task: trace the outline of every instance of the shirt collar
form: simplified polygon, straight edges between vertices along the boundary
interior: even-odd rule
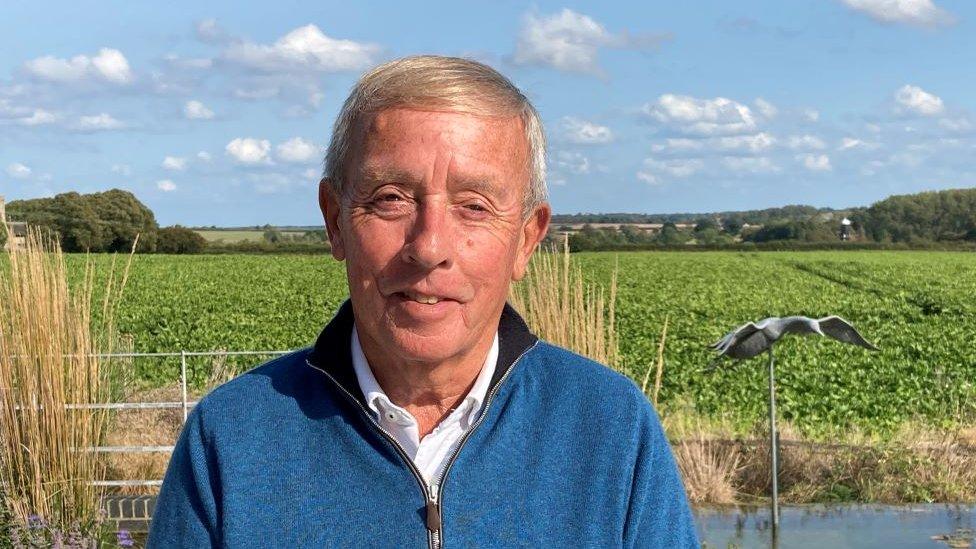
[[[401,412],[405,411],[390,400],[376,379],[362,349],[355,323],[352,328],[351,339],[351,357],[356,377],[361,390],[369,407],[377,415],[382,414],[378,406],[390,407]],[[473,386],[459,406],[467,404],[468,408],[467,414],[468,424],[473,423],[473,419],[481,409],[496,368],[499,351],[499,338],[496,330],[493,341],[480,372]]]

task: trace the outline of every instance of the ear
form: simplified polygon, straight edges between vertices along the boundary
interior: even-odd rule
[[[345,257],[341,231],[340,230],[340,201],[329,178],[324,178],[320,180],[318,196],[320,208],[322,212],[331,247],[332,256],[337,260],[342,261]]]
[[[525,276],[528,263],[538,243],[544,238],[547,233],[551,217],[551,209],[548,203],[544,202],[533,210],[520,229],[520,238],[512,276],[513,281],[521,280]]]

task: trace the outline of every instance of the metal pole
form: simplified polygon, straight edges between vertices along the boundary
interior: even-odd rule
[[[180,350],[181,364],[181,383],[182,399],[183,421],[186,422],[188,416],[187,393],[187,379],[186,358],[186,354],[184,350]]]
[[[771,463],[772,489],[772,532],[775,539],[777,531],[779,519],[778,504],[778,440],[776,426],[775,393],[774,364],[773,348],[771,345],[768,351],[769,358],[768,362],[769,366],[769,411],[770,433]]]

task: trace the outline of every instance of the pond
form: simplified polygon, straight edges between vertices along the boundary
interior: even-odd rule
[[[777,539],[773,541],[768,508],[754,507],[702,507],[694,510],[699,534],[704,548],[823,548],[838,549],[871,548],[963,548],[976,547],[976,505],[921,504],[907,506],[845,505],[781,506]]]

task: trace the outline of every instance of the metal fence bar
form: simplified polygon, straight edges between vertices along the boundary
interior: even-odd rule
[[[129,358],[152,357],[178,357],[184,354],[187,356],[241,356],[268,355],[279,356],[291,353],[297,351],[298,349],[292,350],[245,351],[191,351],[169,352],[151,352],[141,353],[137,352],[117,353],[98,353],[82,355],[74,354],[65,354],[59,355],[63,358],[70,358],[83,356],[89,358]],[[9,358],[21,358],[21,355],[9,355]]]
[[[83,448],[84,451],[95,453],[164,453],[173,452],[174,445],[151,445],[149,446],[98,446]]]
[[[149,486],[154,486],[158,487],[162,485],[162,480],[105,480],[103,481],[93,481],[89,482],[89,486],[106,487],[126,487]]]
[[[188,416],[187,399],[187,383],[186,360],[186,352],[181,350],[181,380],[180,378],[181,386],[183,418],[184,424],[186,421]]]
[[[295,351],[293,350],[245,351],[189,351],[181,350],[177,352],[134,353],[102,353],[82,355],[89,358],[107,358],[180,357],[180,367],[181,400],[177,402],[120,402],[81,404],[66,404],[64,409],[75,410],[96,409],[127,410],[182,409],[184,424],[188,416],[189,409],[197,405],[199,401],[189,401],[188,393],[187,357],[222,356],[281,356]],[[85,447],[79,450],[95,453],[171,453],[175,447],[171,445],[117,445]],[[157,480],[105,480],[88,482],[91,486],[104,487],[158,487],[162,485],[162,479]],[[16,410],[41,410],[44,406],[29,406],[17,405]],[[75,354],[63,354],[62,358],[82,356]],[[10,358],[19,358],[17,355]]]

